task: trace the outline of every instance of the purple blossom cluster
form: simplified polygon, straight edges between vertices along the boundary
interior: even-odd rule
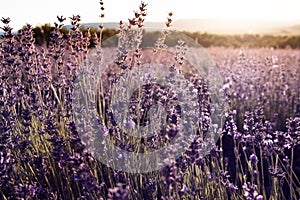
[[[119,171],[103,164],[93,156],[93,152],[89,152],[78,133],[84,127],[75,123],[72,112],[75,108],[84,113],[86,107],[72,107],[72,96],[76,79],[87,58],[91,39],[97,44],[101,44],[101,37],[80,31],[80,15],[70,17],[72,28],[66,36],[59,32],[66,18],[59,16],[47,47],[35,46],[32,27],[28,24],[15,35],[9,24],[10,18],[2,18],[4,35],[0,41],[0,199],[8,200],[13,199],[110,199],[114,200],[141,199],[246,199],[250,200],[273,199],[299,199],[300,175],[300,55],[298,50],[286,50],[248,49],[239,52],[233,49],[207,49],[217,64],[224,80],[222,91],[229,105],[228,110],[224,113],[225,121],[218,142],[209,144],[212,148],[208,156],[203,157],[198,153],[210,126],[210,115],[212,108],[209,88],[203,77],[193,74],[193,69],[186,68],[184,41],[179,41],[177,46],[178,51],[174,57],[175,65],[168,66],[170,71],[177,71],[190,80],[191,84],[187,89],[199,103],[198,129],[197,136],[181,156],[162,170],[137,174]],[[119,30],[121,44],[117,49],[115,62],[104,75],[98,91],[85,97],[87,107],[96,104],[95,113],[104,134],[118,146],[129,152],[150,152],[168,144],[179,132],[182,108],[178,104],[178,97],[168,89],[152,82],[144,85],[139,91],[133,94],[129,104],[129,112],[133,119],[125,125],[131,126],[135,124],[148,125],[150,120],[147,113],[154,104],[159,104],[167,108],[166,127],[148,138],[135,138],[121,131],[118,127],[109,104],[113,86],[120,81],[121,75],[141,65],[144,51],[139,47],[142,41],[144,21],[147,14],[147,4],[141,3],[139,9],[129,21],[128,27],[121,21]],[[168,46],[164,44],[172,21],[172,13],[168,13],[167,29],[159,39],[154,52],[159,52]],[[130,41],[123,35],[134,28],[134,39]],[[100,45],[96,49],[98,58],[103,59],[103,50]],[[111,155],[123,160],[125,155]],[[101,11],[104,12],[103,1],[100,1]],[[92,133],[85,133],[84,137],[90,138]],[[102,31],[104,24],[99,24]]]

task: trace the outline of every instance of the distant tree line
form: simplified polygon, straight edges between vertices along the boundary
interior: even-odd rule
[[[49,24],[45,24],[45,25],[38,27],[33,28],[33,31],[35,40],[35,44],[37,45],[44,46],[42,45],[48,46],[50,42],[51,34],[51,32],[56,28]],[[104,29],[102,33],[102,39],[103,41],[112,36],[117,34],[117,30],[113,29]],[[81,27],[80,29],[83,34],[86,34],[89,30],[91,35],[97,34],[98,37],[100,37],[100,30],[95,28],[89,28]],[[70,31],[70,30],[64,27],[60,29],[60,32],[63,33],[64,37],[67,38],[68,34]],[[92,39],[90,41],[90,47],[94,47],[95,44],[94,43]]]
[[[300,35],[296,36],[286,36],[264,35],[254,34],[232,35],[222,35],[205,33],[197,32],[189,32],[185,31],[181,33],[183,33],[195,42],[199,43],[202,47],[230,47],[237,48],[241,47],[258,48],[277,48],[281,49],[285,48],[300,49]],[[36,27],[33,29],[35,40],[36,45],[48,45],[50,41],[51,32],[55,28],[49,24],[46,24],[40,27]],[[158,30],[153,32],[144,32],[144,37],[142,47],[152,46],[161,34]],[[102,41],[104,41],[108,38],[118,33],[118,31],[114,29],[104,29],[102,33]],[[175,45],[178,39],[175,35],[173,38],[167,38],[167,44],[171,46]],[[100,36],[100,30],[95,28],[90,28],[90,33]],[[61,28],[60,31],[67,37],[68,32],[71,31],[66,28]],[[85,27],[81,27],[81,31],[85,33],[89,30]],[[90,47],[94,46],[92,39]]]
[[[202,33],[196,32],[192,33],[188,32],[183,32],[187,35],[199,42],[202,46],[207,47],[215,46],[232,47],[240,47],[259,48],[263,47],[270,48],[280,48],[278,49],[289,48],[296,49],[300,48],[300,35],[294,36],[284,36],[251,34],[237,35],[221,35]]]

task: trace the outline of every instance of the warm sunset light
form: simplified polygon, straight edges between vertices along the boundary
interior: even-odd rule
[[[174,20],[183,19],[200,18],[211,19],[258,20],[292,22],[300,22],[300,14],[299,10],[300,4],[300,0],[242,0],[190,0],[181,1],[177,0],[170,1],[152,0],[150,1],[144,1],[149,4],[148,11],[147,21],[162,21],[166,16],[169,11],[174,11]],[[42,1],[34,0],[10,0],[12,1],[1,0],[0,15],[2,17],[10,16],[12,20],[12,25],[16,28],[22,27],[25,23],[29,23],[33,25],[48,23],[53,23],[56,19],[56,15],[72,16],[74,14],[79,14],[82,18],[82,22],[95,22],[99,21],[99,7],[96,0],[81,1],[75,0],[46,0]],[[105,2],[106,15],[105,22],[117,22],[120,20],[127,20],[127,18],[132,17],[132,11],[137,8],[141,0],[120,1],[122,0],[110,0]]]

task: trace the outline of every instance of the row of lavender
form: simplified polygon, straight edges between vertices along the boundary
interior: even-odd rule
[[[225,80],[223,88],[231,109],[226,114],[226,122],[221,138],[207,157],[201,159],[197,152],[199,145],[196,140],[177,162],[158,171],[142,174],[132,174],[114,170],[97,161],[83,145],[77,132],[72,115],[72,87],[79,70],[87,55],[90,37],[98,44],[101,40],[95,35],[82,35],[79,16],[72,16],[71,21],[73,28],[66,40],[59,31],[65,18],[59,16],[49,47],[45,49],[34,45],[32,27],[28,25],[17,35],[13,34],[9,24],[9,19],[2,19],[5,35],[0,44],[1,79],[0,100],[0,126],[1,130],[0,141],[0,199],[180,199],[284,199],[296,199],[298,194],[300,168],[300,162],[297,158],[300,126],[299,107],[300,56],[298,51],[246,50],[240,53],[225,49],[209,49],[208,51],[216,62]],[[146,5],[142,3],[140,9],[130,21],[131,26],[142,29],[146,9]],[[114,123],[110,118],[110,113],[100,112],[99,116],[108,119],[102,126]],[[202,96],[207,94],[207,91],[201,90]],[[111,129],[114,138],[116,129]],[[124,70],[119,59],[118,65]],[[100,108],[104,105],[98,102]],[[171,20],[166,25],[170,26]]]

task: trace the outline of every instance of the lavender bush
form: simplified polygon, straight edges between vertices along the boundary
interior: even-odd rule
[[[59,31],[66,19],[62,16],[57,17],[54,30],[51,34],[51,41],[47,48],[35,45],[32,28],[28,23],[18,34],[13,34],[9,18],[2,18],[4,36],[0,40],[0,130],[0,199],[132,199],[299,199],[300,161],[299,157],[300,115],[300,57],[299,50],[244,49],[244,50],[213,48],[207,50],[218,66],[224,80],[222,91],[229,107],[224,114],[226,120],[218,141],[213,147],[208,156],[203,157],[199,155],[202,140],[209,128],[209,121],[211,110],[210,92],[204,78],[196,76],[185,60],[185,42],[179,41],[177,45],[178,53],[174,55],[173,60],[176,65],[167,67],[181,73],[193,83],[200,108],[198,136],[178,159],[162,169],[146,173],[130,173],[116,170],[105,165],[94,157],[92,152],[88,151],[78,133],[83,128],[74,122],[73,109],[86,109],[86,107],[72,107],[72,94],[76,87],[76,80],[90,52],[94,51],[99,60],[106,59],[101,36],[91,35],[89,31],[84,35],[80,30],[80,16],[70,16],[72,29],[66,37]],[[118,129],[109,104],[113,86],[119,82],[121,75],[140,65],[144,51],[139,46],[142,40],[144,21],[147,14],[147,4],[142,2],[139,9],[127,23],[120,22],[118,50],[111,55],[116,58],[110,69],[104,73],[97,91],[83,95],[87,108],[90,102],[96,103],[95,116],[105,133],[115,144],[128,151],[147,152],[168,144],[178,132],[178,124],[181,116],[172,91],[155,84],[145,84],[132,98],[129,108],[135,123],[148,123],[147,110],[156,101],[168,107],[167,117],[168,126],[159,133],[145,139],[136,139],[128,136]],[[168,48],[166,41],[172,22],[172,13],[168,13],[166,29],[158,39],[154,50],[159,52]],[[132,29],[137,43],[133,46],[126,46],[125,32]],[[100,0],[101,19],[104,17],[104,2]],[[98,45],[92,50],[88,48],[91,40]],[[99,24],[100,31],[104,29],[103,24]],[[92,133],[85,133],[88,138]]]

